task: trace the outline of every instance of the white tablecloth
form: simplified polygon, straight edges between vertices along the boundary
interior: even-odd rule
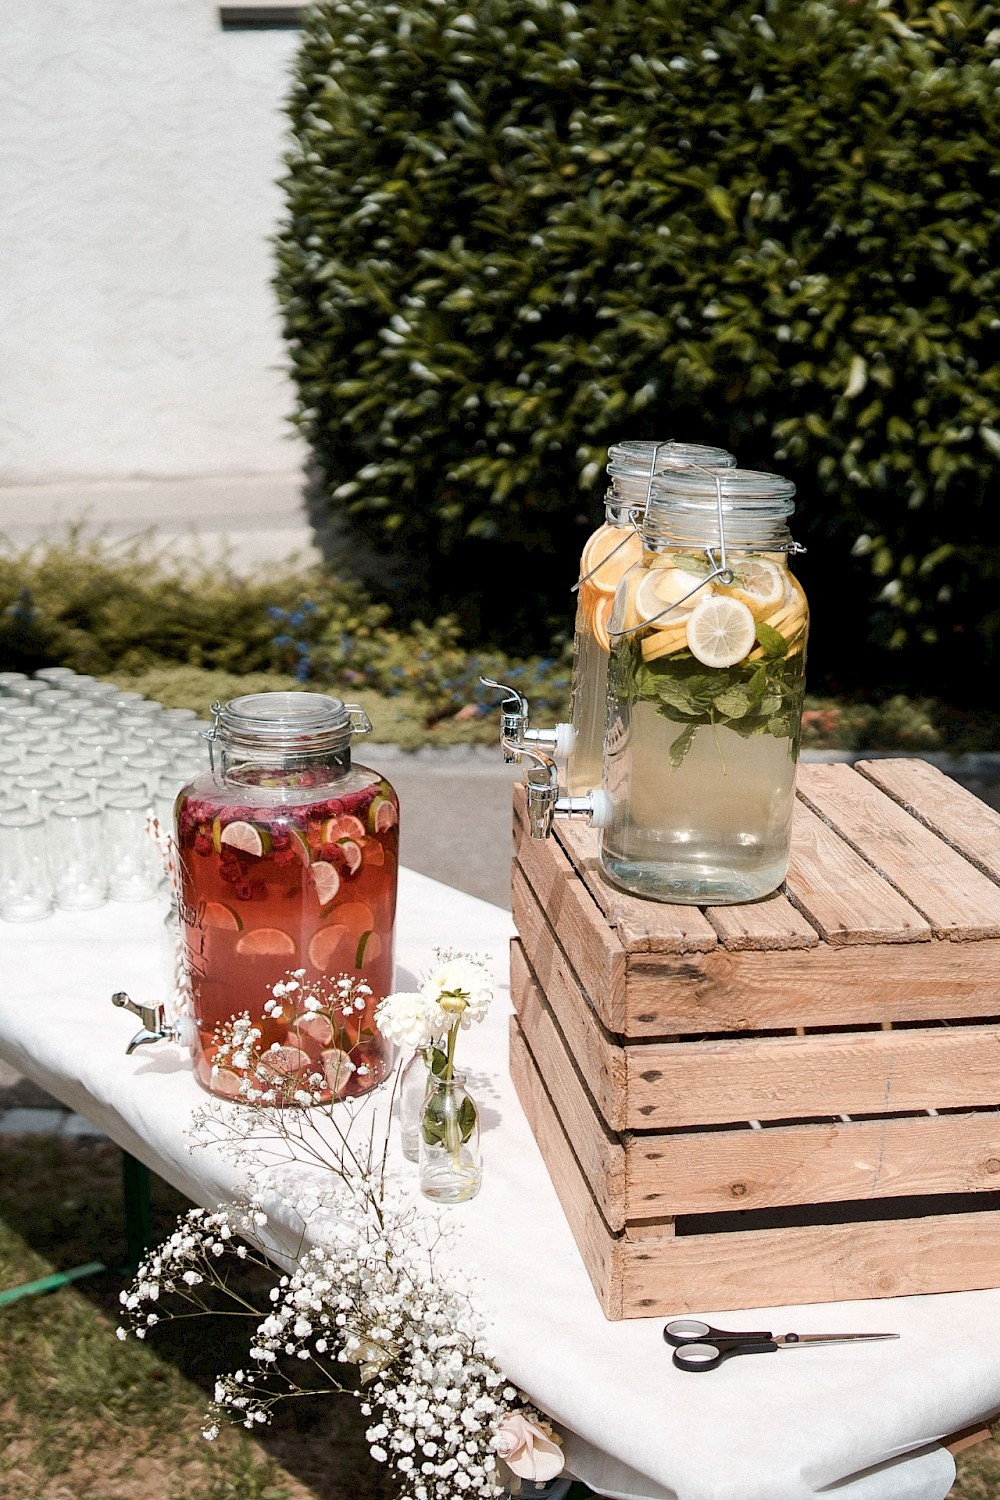
[[[476,1200],[444,1210],[456,1226],[462,1252],[477,1274],[477,1299],[491,1321],[493,1350],[510,1378],[567,1430],[567,1467],[601,1494],[657,1500],[800,1500],[828,1493],[840,1500],[944,1500],[954,1479],[954,1460],[935,1440],[1000,1410],[1000,1290],[718,1315],[723,1326],[772,1327],[780,1331],[893,1330],[899,1341],[738,1359],[699,1379],[673,1369],[662,1335],[662,1317],[609,1324],[601,1311],[507,1074],[507,942],[512,930],[508,913],[413,873],[401,870],[397,988],[423,969],[436,945],[489,952],[495,965],[499,999],[486,1023],[462,1035],[462,1059],[484,1120],[484,1186]],[[239,1190],[235,1170],[213,1151],[190,1152],[185,1132],[192,1111],[206,1101],[181,1050],[167,1043],[123,1055],[137,1018],[110,1005],[111,992],[125,988],[137,1001],[161,998],[162,912],[153,905],[118,905],[87,914],[61,914],[30,926],[0,925],[0,1056],[81,1113],[197,1202],[209,1207]],[[414,1173],[399,1155],[392,1170]]]

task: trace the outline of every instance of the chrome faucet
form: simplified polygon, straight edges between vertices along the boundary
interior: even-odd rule
[[[125,1050],[128,1056],[140,1046],[165,1040],[174,1041],[182,1045],[189,1045],[193,1035],[193,1024],[189,1017],[181,1015],[175,1022],[167,1022],[163,1004],[139,1005],[124,992],[117,992],[112,995],[112,1003],[117,1007],[129,1010],[141,1018],[142,1028],[133,1037]]]
[[[500,706],[500,744],[504,764],[520,764],[526,757],[532,764],[524,776],[530,837],[539,841],[550,836],[555,815],[583,817],[594,827],[605,827],[610,823],[613,807],[609,794],[598,788],[582,796],[559,796],[557,761],[566,759],[572,752],[576,733],[571,724],[561,723],[551,730],[532,730],[528,728],[529,708],[527,699],[515,688],[481,676],[481,684],[506,694]]]

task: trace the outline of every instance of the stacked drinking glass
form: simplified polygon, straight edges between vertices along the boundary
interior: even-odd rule
[[[107,901],[143,901],[158,895],[166,880],[163,852],[148,829],[153,818],[164,837],[173,829],[173,803],[180,788],[209,765],[203,725],[192,710],[172,709],[65,667],[42,668],[32,677],[14,671],[0,675],[0,921],[29,921],[48,916],[54,909],[77,910],[101,906]]]

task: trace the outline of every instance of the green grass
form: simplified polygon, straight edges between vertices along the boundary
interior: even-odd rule
[[[255,1441],[238,1429],[224,1430],[216,1444],[206,1443],[199,1433],[215,1374],[243,1362],[239,1330],[230,1319],[207,1319],[164,1326],[146,1343],[115,1338],[122,1276],[108,1273],[40,1298],[25,1299],[0,1310],[0,1491],[6,1500],[196,1500],[386,1500],[386,1472],[370,1460],[363,1434],[365,1423],[350,1396],[314,1404],[289,1403],[273,1426]],[[115,1264],[122,1255],[120,1216],[120,1153],[109,1144],[5,1137],[0,1195],[0,1289],[96,1258]],[[159,1181],[153,1187],[157,1237],[164,1235],[188,1204]]]

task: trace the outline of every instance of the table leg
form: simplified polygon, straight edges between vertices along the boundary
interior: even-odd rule
[[[134,1272],[153,1240],[151,1205],[151,1178],[149,1169],[129,1153],[122,1150],[122,1182],[125,1244],[125,1265],[119,1269],[130,1276]],[[102,1262],[89,1262],[0,1292],[0,1308],[25,1298],[57,1290],[76,1281],[104,1272],[110,1269]]]
[[[151,1180],[149,1168],[123,1149],[122,1156],[122,1179],[126,1254],[125,1269],[131,1273],[135,1270],[153,1241],[151,1202]]]

